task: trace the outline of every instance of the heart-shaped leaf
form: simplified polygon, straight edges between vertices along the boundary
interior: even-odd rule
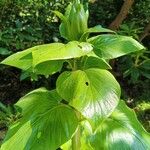
[[[87,118],[88,118],[93,126],[94,130],[102,120],[102,119],[109,116],[116,107],[118,103],[120,96],[120,87],[119,85],[111,73],[110,73],[106,70],[92,68],[83,71],[79,70],[72,72],[65,72],[60,75],[57,81],[56,86],[57,91],[62,98],[66,100],[74,107],[79,111]]]
[[[99,56],[105,59],[111,59],[125,55],[129,53],[138,51],[144,49],[144,47],[138,42],[132,38],[130,37],[117,35],[108,34],[104,35],[101,35],[93,37],[87,40],[92,44],[93,44],[94,50],[95,53]]]
[[[35,90],[28,94],[17,102],[16,106],[22,109],[22,115],[24,116],[13,125],[10,128],[2,145],[1,150],[16,150],[31,149],[42,150],[43,148],[47,150],[55,150],[64,143],[68,141],[71,137],[74,132],[75,132],[78,125],[78,120],[75,112],[72,108],[67,105],[61,103],[61,98],[57,95],[56,91],[49,91],[45,89],[40,88],[40,89]]]

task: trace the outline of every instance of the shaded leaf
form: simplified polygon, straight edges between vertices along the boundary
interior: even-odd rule
[[[59,60],[57,61],[47,61],[39,64],[34,68],[34,72],[37,74],[46,75],[50,75],[51,73],[51,75],[55,73],[60,71],[63,65],[63,61]]]
[[[0,47],[0,55],[10,55],[12,52],[5,48]]]
[[[88,29],[82,36],[80,40],[83,41],[87,39],[90,33],[114,33],[116,32],[106,28],[104,28],[100,25],[99,25],[89,28]]]
[[[150,79],[150,72],[146,71],[144,71],[140,70],[140,73],[145,77],[149,79]]]
[[[84,65],[85,70],[86,69],[90,68],[94,68],[107,69],[111,69],[111,65],[110,67],[109,63],[107,63],[104,59],[97,57],[89,56],[91,57],[88,57],[85,64]]]
[[[140,66],[141,67],[145,69],[150,70],[150,59],[144,61],[143,62]]]

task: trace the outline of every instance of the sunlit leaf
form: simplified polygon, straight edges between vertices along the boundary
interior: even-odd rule
[[[31,68],[32,64],[32,56],[31,51],[32,53],[32,48],[26,50],[25,51],[19,52],[16,53],[6,58],[6,59],[1,62],[3,64],[4,64],[16,67],[21,69],[26,70],[30,68]]]
[[[22,98],[17,102],[16,106],[22,109],[22,116],[24,116],[13,125],[9,129],[3,144],[2,145],[1,150],[20,150],[27,149],[27,150],[31,149],[42,150],[43,148],[47,150],[55,150],[64,143],[68,141],[71,137],[74,132],[75,132],[78,125],[78,120],[75,111],[70,107],[64,104],[60,103],[61,99],[57,94],[56,91],[49,91],[45,89],[40,88],[40,89],[35,90],[28,94]]]
[[[33,47],[28,49],[21,52],[19,52],[10,56],[1,62],[3,64],[9,65],[12,66],[25,70],[29,70],[29,69],[35,73],[34,68],[38,74],[45,74],[43,75],[53,72],[55,72],[61,68],[63,61],[59,61],[62,60],[69,59],[83,56],[89,53],[93,49],[90,43],[73,41],[66,44],[58,43],[46,44]],[[49,70],[45,70],[44,68],[46,68],[48,69],[49,66],[50,68]],[[43,68],[43,69],[42,71],[41,68]]]
[[[101,150],[99,149],[106,150],[128,150],[126,149],[135,150],[146,150],[150,149],[150,135],[145,130],[139,122],[135,114],[132,110],[127,107],[123,101],[121,101],[118,106],[116,110],[112,113],[112,115],[108,118],[101,124],[100,125],[98,129],[95,133],[92,133],[87,123],[84,125],[85,129],[86,138],[82,139],[83,140],[87,142],[88,145],[90,142],[91,148],[92,146],[94,150]]]
[[[51,60],[61,60],[74,58],[83,56],[89,53],[93,49],[91,45],[91,44],[85,42],[81,42],[73,41],[66,44],[58,43],[54,43],[50,44],[42,45],[38,47],[32,52],[33,56],[33,65],[35,66],[40,63]]]
[[[94,129],[99,125],[103,118],[110,115],[117,105],[120,97],[120,89],[119,85],[115,79],[112,74],[105,70],[93,68],[82,71],[80,70],[79,70],[72,72],[67,71],[61,74],[58,79],[56,84],[56,88],[61,97],[66,100],[69,101],[70,105],[71,105],[81,112],[85,117],[89,119]]]
[[[106,59],[112,59],[118,57],[134,52],[144,49],[144,47],[138,42],[132,38],[130,37],[117,35],[107,34],[105,35],[101,35],[93,37],[87,40],[92,44],[93,44],[94,50],[95,53],[99,56]]]

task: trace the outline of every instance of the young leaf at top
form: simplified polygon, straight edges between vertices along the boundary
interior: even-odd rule
[[[96,54],[100,57],[106,59],[111,59],[119,57],[130,53],[138,51],[144,49],[144,47],[138,42],[132,38],[130,37],[117,35],[107,34],[105,35],[100,35],[93,37],[89,39],[88,38],[88,42],[92,44],[94,49],[93,49]]]
[[[31,92],[19,100],[16,105],[17,106],[21,109],[22,109],[22,115],[23,117],[10,127],[7,134],[3,144],[2,143],[1,150],[24,150],[22,149],[29,150],[42,150],[43,148],[47,150],[55,150],[64,143],[68,141],[72,136],[73,133],[75,132],[78,125],[78,119],[76,115],[76,113],[72,108],[67,105],[60,103],[61,99],[58,95],[55,90],[53,91],[49,91],[45,89],[41,88]]]
[[[69,32],[70,28],[70,24],[67,18],[68,17],[64,15],[58,11],[53,11],[61,20],[62,22],[59,27],[60,35],[64,38],[69,41],[70,35],[70,30]],[[69,6],[66,8],[69,8],[70,4]]]
[[[88,10],[86,9],[85,8],[83,4],[78,1],[79,2],[75,2],[74,0],[74,2],[69,4],[66,10],[65,15],[64,15],[57,11],[54,11],[54,12],[62,21],[59,28],[61,36],[68,40],[69,41],[79,40],[83,34],[88,28],[87,29],[88,23]]]
[[[106,70],[99,69],[93,68],[88,69],[83,71],[79,70],[71,72],[67,71],[61,74],[58,79],[56,83],[56,87],[57,91],[62,98],[68,101],[70,105],[71,105],[79,111],[87,118],[89,119],[94,129],[99,126],[99,124],[102,120],[110,115],[116,107],[120,98],[120,87],[119,85],[111,73],[110,73]]]
[[[126,106],[126,104],[122,101],[121,100],[119,104],[117,107],[110,117],[105,120],[99,127],[95,133],[92,133],[90,129],[89,130],[89,125],[87,126],[84,125],[86,131],[82,134],[85,135],[86,133],[86,137],[84,137],[83,141],[90,145],[94,150],[100,150],[98,149],[107,150],[128,150],[126,149],[135,150],[146,150],[150,149],[150,134],[145,131],[145,130],[137,119],[135,112]]]

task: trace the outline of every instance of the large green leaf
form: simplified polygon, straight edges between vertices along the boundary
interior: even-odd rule
[[[88,145],[90,142],[91,148],[92,146],[94,150],[127,150],[149,150],[150,148],[150,136],[145,130],[139,122],[135,114],[132,110],[127,107],[123,101],[121,101],[118,106],[116,110],[112,113],[112,115],[108,118],[99,126],[98,130],[94,133],[92,133],[90,128],[86,123],[86,127],[84,124],[85,129],[85,133],[82,134],[85,135],[86,133],[86,138],[82,139],[83,140],[87,142]]]
[[[67,71],[61,74],[58,79],[56,84],[56,88],[61,97],[66,100],[70,102],[70,106],[71,105],[81,112],[84,116],[90,120],[92,125],[93,125],[94,130],[99,124],[103,118],[110,115],[117,105],[119,100],[120,94],[120,87],[119,85],[111,73],[110,73],[106,70],[105,70],[93,68],[82,71],[80,70],[79,70],[72,72]]]
[[[16,106],[22,109],[22,113],[23,117],[17,122],[12,126],[10,128],[7,134],[1,149],[2,150],[43,150],[43,148],[46,150],[55,150],[64,143],[67,142],[75,131],[78,125],[78,120],[75,111],[70,107],[66,105],[61,103],[61,98],[57,95],[56,91],[49,91],[45,89],[40,88],[28,94],[24,97],[20,99]]]
[[[91,44],[84,42],[81,43],[76,41],[73,41],[66,44],[58,43],[48,44],[41,46],[40,46],[36,49],[37,50],[32,52],[33,56],[33,65],[35,66],[40,63],[51,60],[56,60],[69,59],[83,56],[89,53],[93,49],[91,45]]]
[[[144,47],[138,42],[132,38],[130,37],[117,35],[108,34],[104,35],[101,35],[93,37],[87,40],[92,44],[93,44],[94,50],[95,53],[99,56],[106,59],[111,59],[125,55],[129,53],[138,51],[144,49]]]
[[[36,73],[41,74],[48,74],[52,72],[56,72],[60,70],[64,59],[69,59],[73,58],[80,57],[89,53],[93,49],[91,45],[92,44],[86,43],[84,42],[80,43],[76,41],[72,41],[74,42],[69,42],[68,44],[56,43],[41,45],[30,48],[21,52],[19,52],[10,56],[0,63],[12,66],[25,70],[29,70]],[[45,70],[49,68],[49,70]]]

